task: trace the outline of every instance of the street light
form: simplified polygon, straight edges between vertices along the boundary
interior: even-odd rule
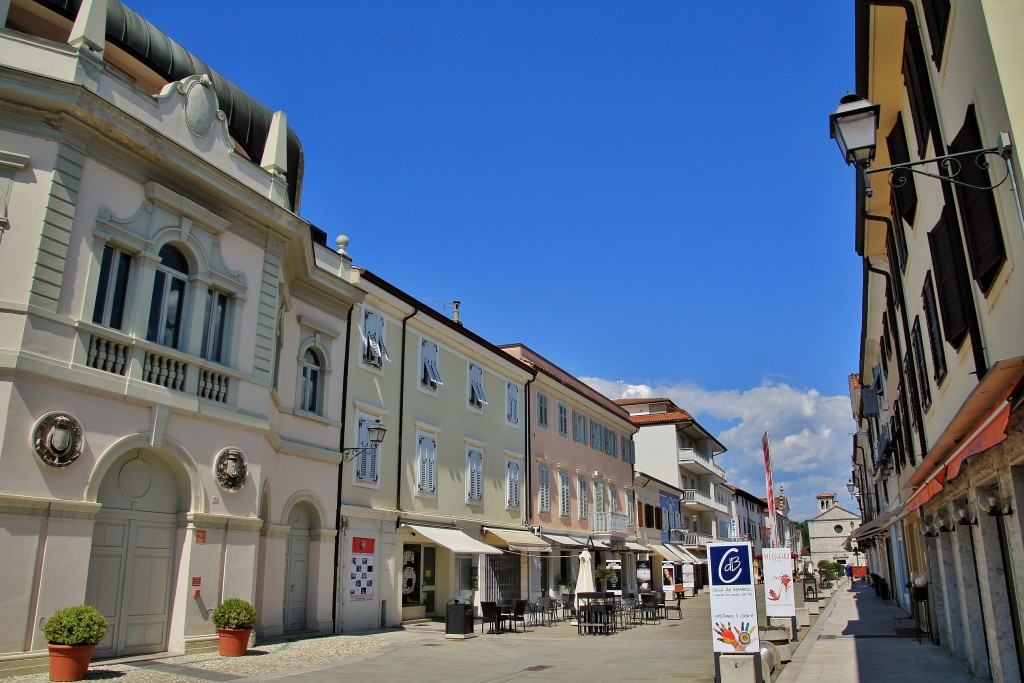
[[[387,430],[378,418],[367,428],[368,436],[372,445],[346,448],[341,448],[342,458],[342,462],[348,462],[357,457],[371,455],[378,447],[383,440]]]
[[[1011,140],[1008,132],[999,133],[996,145],[992,147],[940,156],[871,169],[867,169],[874,158],[877,144],[876,139],[880,107],[858,95],[849,93],[841,99],[837,108],[830,116],[830,137],[836,140],[845,162],[854,165],[863,173],[866,196],[871,197],[873,193],[867,175],[889,171],[889,184],[893,187],[900,187],[906,183],[906,175],[894,173],[903,170],[937,179],[941,181],[982,190],[992,190],[1001,185],[1009,178],[1021,227],[1024,231],[1024,218],[1014,176],[1011,157]],[[978,186],[956,179],[962,170],[961,157],[974,157],[974,162],[978,168],[987,169],[989,165],[986,158],[989,154],[1000,157],[1006,165],[1006,175],[998,182],[988,186]],[[944,170],[945,174],[932,173],[914,167],[935,162]]]

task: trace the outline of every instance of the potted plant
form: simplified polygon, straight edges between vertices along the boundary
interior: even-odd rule
[[[88,605],[77,605],[58,610],[45,623],[42,630],[49,652],[51,681],[77,681],[85,678],[93,651],[98,643],[106,636],[109,624],[95,607]]]
[[[246,653],[250,635],[256,621],[256,611],[252,604],[240,598],[229,598],[217,606],[211,616],[211,620],[218,630],[219,642],[219,652],[221,656],[240,656]]]
[[[605,588],[605,584],[616,576],[616,572],[606,565],[599,565],[595,567],[595,578],[602,590]]]
[[[556,578],[556,584],[558,587],[561,594],[565,594],[572,593],[574,588],[574,582],[569,578],[560,576]]]

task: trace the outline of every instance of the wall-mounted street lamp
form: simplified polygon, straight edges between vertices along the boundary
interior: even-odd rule
[[[387,430],[378,418],[367,429],[368,434],[371,445],[367,446],[344,448],[341,450],[343,462],[348,462],[357,457],[371,455],[378,447],[383,440]]]
[[[995,147],[957,153],[870,169],[868,168],[875,156],[877,131],[880,107],[857,94],[847,94],[841,99],[837,108],[830,116],[830,137],[836,140],[846,163],[854,165],[863,173],[866,196],[871,197],[873,192],[867,175],[889,171],[889,184],[893,187],[900,187],[907,182],[906,175],[894,173],[904,170],[954,184],[985,190],[992,190],[1001,185],[1009,178],[1020,223],[1024,231],[1024,215],[1014,176],[1011,155],[1011,140],[1008,132],[999,133]],[[1002,159],[1006,166],[1006,174],[999,182],[986,186],[977,186],[957,179],[962,169],[961,159],[973,157],[973,162],[978,168],[987,169],[989,165],[986,156],[996,156]],[[915,167],[935,162],[945,171],[944,175],[926,171]]]
[[[998,489],[988,489],[979,493],[978,498],[978,506],[980,511],[990,516],[1001,516],[1013,514],[1012,508],[1008,500],[1001,496]]]

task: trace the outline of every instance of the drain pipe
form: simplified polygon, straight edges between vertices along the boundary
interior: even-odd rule
[[[524,435],[524,452],[526,468],[525,489],[527,493],[525,497],[524,514],[524,525],[528,526],[532,524],[532,466],[531,447],[532,441],[530,433],[531,423],[531,419],[530,384],[536,380],[536,374],[524,384],[525,414],[524,426],[525,430]]]
[[[402,465],[404,434],[404,414],[405,380],[406,375],[405,366],[405,361],[407,345],[407,325],[409,320],[419,313],[419,308],[413,304],[413,310],[401,322],[402,340],[400,355],[400,375],[397,454],[396,475],[396,502],[395,509],[399,513],[396,517],[396,530],[400,527],[402,506],[401,497],[403,469]]]
[[[351,354],[351,337],[353,305],[349,307],[346,318],[345,338],[346,342],[345,355],[343,366],[341,423],[339,441],[339,452],[341,456],[338,465],[336,500],[336,535],[334,547],[333,579],[332,588],[332,625],[335,633],[341,633],[341,625],[338,620],[340,592],[339,586],[340,578],[340,556],[343,527],[342,508],[342,494],[343,480],[345,428],[348,411],[347,397],[349,382],[348,380]]]

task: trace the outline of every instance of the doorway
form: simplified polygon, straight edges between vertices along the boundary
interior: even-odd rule
[[[305,630],[307,626],[307,613],[310,531],[314,517],[303,503],[293,509],[287,521],[291,528],[287,536],[284,620],[284,631],[289,632]]]

